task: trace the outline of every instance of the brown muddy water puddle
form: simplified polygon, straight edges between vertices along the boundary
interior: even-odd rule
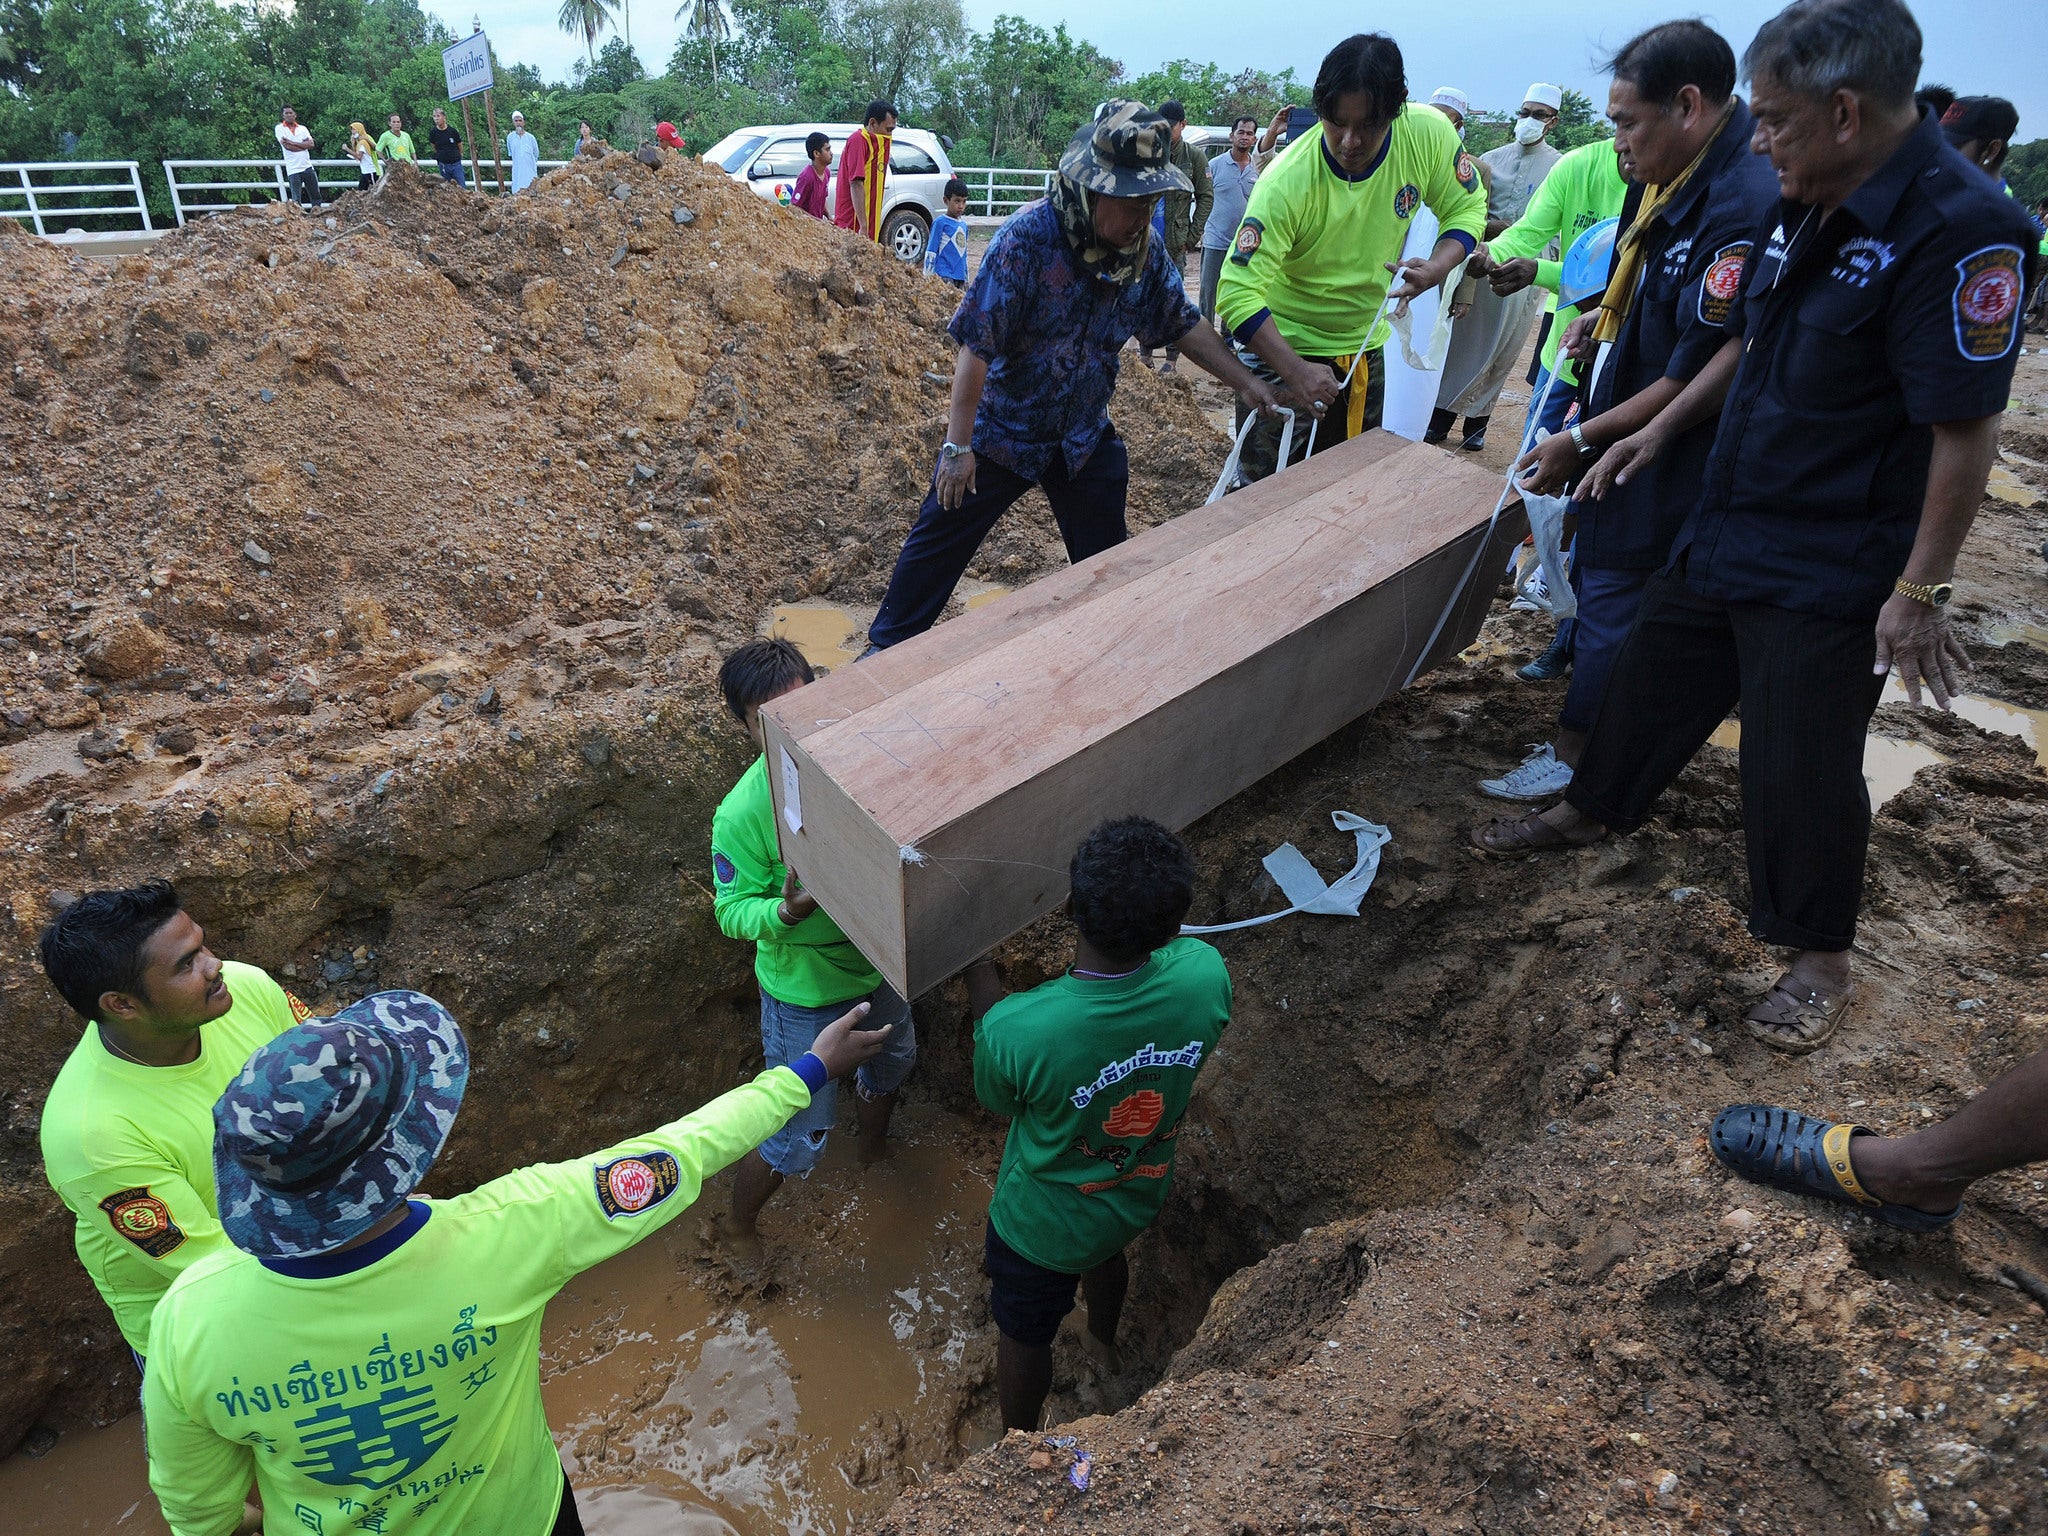
[[[1919,742],[1873,733],[1866,737],[1863,771],[1874,805],[1882,804],[1906,788],[1918,770],[1950,760],[1943,754]],[[2048,769],[2048,710],[2031,709],[1983,696],[1963,695],[1950,700],[1952,712],[1987,731],[2017,737],[2034,751],[2037,763]],[[1733,718],[1724,721],[1709,738],[1711,744],[1733,750],[1739,747],[1741,736],[1740,720]],[[1881,703],[1910,702],[1897,677],[1888,680]]]
[[[801,601],[775,605],[764,622],[762,632],[766,637],[791,639],[814,667],[827,670],[856,661],[865,645],[866,630],[875,615],[875,607],[865,605],[843,606],[821,601]],[[1012,590],[1004,585],[963,578],[956,590],[964,612],[977,609]]]
[[[788,1185],[762,1219],[774,1287],[768,1298],[734,1292],[728,1272],[705,1245],[699,1228],[728,1195],[725,1179],[660,1234],[578,1278],[549,1306],[543,1336],[543,1398],[586,1528],[595,1536],[820,1536],[869,1526],[909,1480],[924,1480],[999,1432],[992,1408],[971,1424],[964,1418],[956,1374],[986,1317],[979,1261],[990,1175],[963,1159],[964,1125],[906,1104],[892,1157],[872,1169],[853,1163],[850,1129],[835,1137],[824,1164],[808,1181]],[[137,1415],[104,1430],[69,1432],[40,1460],[17,1455],[0,1464],[0,1527],[15,1535],[164,1536],[166,1530],[148,1488]]]

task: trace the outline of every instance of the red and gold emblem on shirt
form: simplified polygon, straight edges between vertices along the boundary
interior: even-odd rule
[[[302,1023],[312,1016],[312,1009],[288,989],[284,989],[284,995],[295,1023]]]
[[[144,1185],[116,1191],[98,1202],[116,1234],[130,1242],[150,1257],[161,1259],[182,1244],[187,1236],[173,1219],[167,1205]]]
[[[1419,188],[1412,182],[1401,187],[1395,197],[1393,207],[1396,217],[1404,220],[1409,218],[1420,204],[1421,196]]]
[[[1751,248],[1749,241],[1722,247],[1703,275],[1698,308],[1701,322],[1718,327],[1728,319],[1739,291],[1748,255]]]
[[[1467,152],[1460,150],[1457,156],[1455,168],[1457,179],[1462,187],[1469,192],[1476,189],[1479,183],[1479,177],[1474,163]]]
[[[675,1191],[681,1181],[675,1157],[665,1152],[648,1152],[622,1158],[597,1166],[594,1171],[598,1203],[608,1219],[640,1213],[659,1203]]]
[[[1956,264],[1958,281],[1954,296],[1954,321],[1958,348],[1966,359],[1983,362],[2004,357],[2013,345],[2022,293],[2023,252],[2017,246],[1999,245],[1983,248]]]
[[[1147,1137],[1157,1127],[1163,1117],[1165,1101],[1161,1093],[1148,1089],[1139,1089],[1114,1106],[1102,1124],[1105,1133],[1115,1138]]]

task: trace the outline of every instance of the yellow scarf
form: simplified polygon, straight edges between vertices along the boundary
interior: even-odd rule
[[[1631,307],[1638,284],[1644,245],[1653,221],[1689,181],[1713,147],[1732,114],[1735,102],[1731,97],[1713,131],[1684,171],[1670,183],[1648,186],[1632,224],[1616,244],[1612,274],[1598,309],[1594,337],[1595,343],[1608,343],[1617,339]]]

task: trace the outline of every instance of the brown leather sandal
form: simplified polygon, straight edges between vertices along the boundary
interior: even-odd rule
[[[1839,1032],[1856,990],[1853,984],[1834,995],[1787,985],[1789,977],[1782,977],[1744,1016],[1751,1036],[1772,1049],[1791,1055],[1806,1055],[1828,1044]]]
[[[1499,856],[1523,856],[1528,854],[1586,847],[1604,839],[1606,834],[1584,841],[1575,841],[1542,820],[1540,813],[1532,812],[1518,818],[1496,817],[1469,833],[1471,843],[1484,852]]]

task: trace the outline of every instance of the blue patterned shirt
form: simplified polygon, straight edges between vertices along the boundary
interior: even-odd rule
[[[1108,430],[1107,406],[1118,378],[1118,353],[1134,335],[1147,348],[1172,345],[1200,323],[1200,313],[1186,297],[1184,282],[1157,239],[1148,242],[1144,271],[1125,287],[1082,275],[1050,203],[1039,201],[1019,211],[996,234],[948,329],[953,338],[990,364],[973,429],[974,453],[1036,480],[1060,453],[1070,474],[1085,464]]]

